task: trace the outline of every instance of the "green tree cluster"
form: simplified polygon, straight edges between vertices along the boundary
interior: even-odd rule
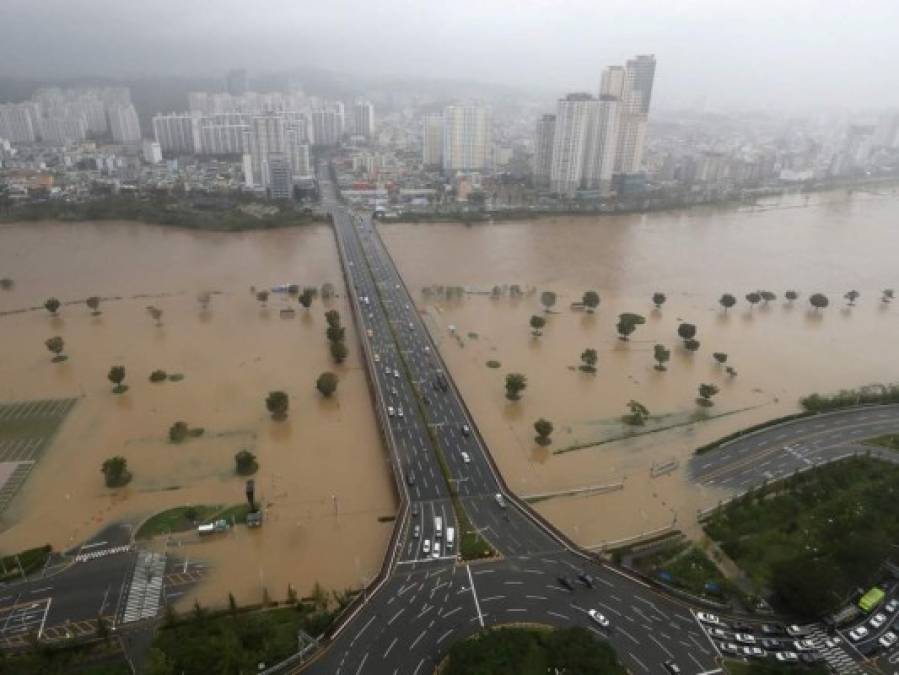
[[[506,399],[513,401],[519,400],[521,392],[527,387],[527,379],[525,375],[518,373],[508,373],[505,379]]]
[[[329,343],[329,349],[334,362],[338,364],[342,363],[348,355],[348,350],[345,343],[345,330],[341,325],[340,313],[336,310],[332,309],[325,312],[325,317],[327,325],[326,332],[326,337]]]

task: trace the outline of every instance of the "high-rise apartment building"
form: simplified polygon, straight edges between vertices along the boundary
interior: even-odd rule
[[[353,130],[356,135],[362,136],[368,140],[373,139],[375,128],[374,107],[372,103],[368,101],[358,101],[354,104],[353,111]]]
[[[428,113],[423,117],[422,140],[422,160],[425,167],[437,168],[442,166],[443,156],[444,116],[440,113]]]
[[[109,128],[114,142],[122,144],[133,144],[141,142],[141,131],[137,112],[132,104],[125,105],[114,105],[108,108],[107,112],[109,123]]]
[[[14,143],[34,143],[37,133],[29,109],[26,105],[10,104],[0,105],[0,137]]]
[[[556,117],[552,158],[550,169],[550,188],[553,192],[568,196],[574,196],[577,190],[583,187],[587,163],[592,156],[589,146],[593,131],[597,100],[587,93],[573,93],[558,101]]]
[[[266,186],[271,199],[282,200],[291,199],[293,190],[292,170],[289,159],[285,154],[279,153],[270,153],[266,159],[268,179]]]
[[[156,141],[146,139],[142,141],[142,146],[141,153],[144,161],[150,164],[157,164],[161,163],[163,158],[160,144]]]
[[[157,115],[152,118],[154,137],[161,147],[164,154],[194,154],[198,152],[201,146],[200,134],[199,115],[195,114],[173,114]]]
[[[638,172],[641,168],[645,146],[646,131],[655,71],[655,58],[651,55],[639,55],[627,61],[623,71],[624,78],[618,94],[613,91],[607,92],[620,98],[620,103],[618,147],[616,153],[615,171],[626,174]],[[608,79],[618,84],[619,73],[616,69],[614,75]],[[603,80],[607,80],[605,72]]]
[[[556,114],[546,114],[541,117],[536,126],[534,156],[534,174],[535,182],[538,187],[545,187],[549,186],[556,124]]]
[[[267,188],[270,186],[271,177],[270,172],[270,156],[283,156],[286,160],[288,153],[287,123],[283,117],[268,115],[266,116],[257,116],[252,118],[249,131],[249,150],[253,164],[253,172],[255,183]]]
[[[617,145],[619,136],[620,104],[619,100],[613,96],[601,95],[594,104],[587,141],[583,182],[583,188],[590,190],[599,190],[603,193],[607,193],[611,187],[617,151]]]
[[[466,171],[481,171],[489,167],[492,141],[492,117],[489,108],[476,105],[447,106],[444,113],[443,172]]]

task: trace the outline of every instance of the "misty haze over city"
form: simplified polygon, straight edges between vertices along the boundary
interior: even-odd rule
[[[895,675],[899,659],[899,306],[899,3],[830,1],[342,0],[0,1],[0,675],[151,675]]]

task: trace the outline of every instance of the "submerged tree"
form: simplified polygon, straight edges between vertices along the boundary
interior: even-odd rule
[[[630,400],[627,405],[629,412],[629,414],[623,416],[622,420],[627,424],[635,426],[642,426],[649,417],[651,412],[642,404],[634,400]]]
[[[50,297],[44,302],[44,306],[51,314],[55,316],[58,310],[61,305],[60,301],[54,297]]]
[[[728,356],[726,353],[720,352],[714,352],[713,357],[719,364],[723,364],[727,362]]]
[[[645,318],[640,315],[632,313],[624,313],[619,316],[619,320],[616,327],[619,334],[619,338],[624,341],[628,340],[630,335],[635,331],[637,326],[645,323]]]
[[[755,308],[753,307],[762,300],[761,293],[757,292],[751,292],[745,295],[746,300],[750,303],[751,308]]]
[[[699,398],[696,399],[697,404],[704,407],[709,407],[713,405],[711,398],[720,391],[717,386],[713,384],[706,384],[704,383],[699,385],[698,390],[699,394]]]
[[[583,295],[582,302],[588,312],[593,313],[600,303],[600,296],[596,291],[588,290]]]
[[[4,278],[0,278],[0,289],[7,291],[14,289],[15,284],[14,280],[5,276]]]
[[[546,320],[544,317],[537,315],[532,315],[529,322],[530,326],[532,330],[532,335],[536,337],[542,335],[542,328],[546,325]]]
[[[681,323],[678,327],[677,331],[680,338],[686,342],[687,341],[695,337],[697,330],[695,325],[688,323]]]
[[[656,309],[660,309],[662,305],[666,302],[667,298],[665,294],[661,292],[655,292],[652,297],[652,301]]]
[[[695,339],[691,338],[684,341],[684,347],[690,352],[696,352],[700,346],[700,342]]]
[[[305,287],[298,297],[298,302],[307,310],[309,309],[313,300],[314,293],[314,289],[310,287]]]
[[[598,360],[597,350],[590,348],[586,348],[580,356],[582,363],[579,369],[585,372],[592,373],[596,373],[596,368],[595,366]]]
[[[557,298],[556,293],[552,291],[543,291],[541,294],[541,303],[544,307],[544,312],[549,312],[551,308],[555,305]]]
[[[348,350],[344,342],[340,341],[341,342],[330,342],[330,353],[335,363],[340,364],[348,357]]]
[[[101,300],[98,296],[91,296],[86,299],[85,302],[88,308],[92,311],[92,315],[96,316],[100,314],[99,307]]]
[[[809,300],[810,304],[814,307],[816,311],[826,308],[829,304],[829,300],[825,294],[819,293],[815,293],[810,296]]]
[[[289,405],[289,397],[284,391],[272,391],[267,396],[265,401],[266,409],[270,412],[273,419],[278,420],[282,420],[286,418]]]
[[[670,350],[663,345],[657,343],[654,347],[654,360],[657,362],[654,368],[659,371],[665,371],[666,369],[665,363],[670,360]]]
[[[891,302],[894,298],[894,289],[886,289],[882,291],[882,297],[881,299],[883,303],[887,303]]]
[[[537,434],[535,441],[541,445],[546,445],[551,442],[550,437],[553,431],[554,427],[552,423],[544,418],[541,418],[534,422],[534,428]]]
[[[258,468],[257,458],[253,453],[246,449],[242,449],[236,453],[235,458],[236,472],[241,475],[249,475],[255,473]]]
[[[844,295],[844,299],[848,300],[848,306],[854,306],[856,300],[860,297],[860,293],[856,290],[850,290]]]
[[[265,290],[261,290],[256,293],[256,298],[261,304],[264,308],[266,306],[269,296],[269,291]]]
[[[131,475],[127,468],[127,461],[124,457],[118,456],[114,456],[104,461],[101,467],[101,471],[104,475],[106,486],[111,488],[123,486],[130,481]]]
[[[337,375],[331,372],[323,372],[318,378],[316,382],[316,387],[321,394],[327,398],[336,392],[338,383],[338,379]]]
[[[108,373],[107,377],[114,384],[112,391],[117,394],[123,393],[128,387],[122,384],[126,375],[126,371],[124,366],[117,365],[111,367]]]
[[[60,362],[66,360],[66,356],[62,354],[64,347],[64,339],[60,336],[55,336],[45,340],[45,345],[48,350],[55,355],[52,360],[54,362]]]
[[[149,306],[146,308],[151,317],[155,322],[156,326],[161,326],[162,324],[161,319],[164,311],[154,306]]]
[[[505,381],[506,399],[514,401],[519,400],[521,392],[524,391],[527,386],[527,379],[525,375],[518,373],[510,373],[506,375]]]
[[[759,294],[765,305],[772,301],[776,299],[776,294],[770,291],[764,290],[759,292]]]
[[[329,327],[339,327],[341,323],[340,315],[337,310],[332,309],[325,312],[325,318],[327,323]]]
[[[785,293],[785,297],[791,305],[799,297],[799,293],[794,290],[787,290]]]
[[[735,297],[732,294],[726,293],[721,296],[719,300],[719,304],[723,307],[726,313],[729,309],[735,305],[737,301]]]

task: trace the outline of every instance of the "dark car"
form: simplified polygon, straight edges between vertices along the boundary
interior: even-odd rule
[[[732,625],[733,630],[737,632],[752,632],[753,628],[751,624],[741,621],[735,621]]]
[[[414,474],[408,472],[407,477],[407,481],[408,485],[413,486],[415,483],[415,478]]]
[[[667,672],[673,675],[680,675],[682,671],[677,664],[669,660],[664,662],[664,666]]]
[[[588,574],[582,572],[577,575],[578,580],[579,580],[588,588],[592,589],[595,587],[595,583],[593,577]]]
[[[766,638],[761,641],[761,644],[765,649],[770,650],[777,651],[781,650],[783,646],[783,642],[779,640],[770,638]]]
[[[562,575],[556,578],[560,585],[570,591],[574,592],[574,586],[570,578],[566,576]]]
[[[760,628],[761,632],[766,635],[781,635],[785,633],[785,627],[779,624],[762,624]]]

